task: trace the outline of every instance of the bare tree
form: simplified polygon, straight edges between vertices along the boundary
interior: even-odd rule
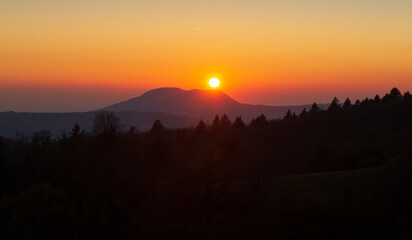
[[[103,111],[95,112],[95,116],[93,120],[93,132],[97,135],[110,135],[112,136],[118,133],[121,127],[120,120],[121,119],[114,114],[115,113]]]

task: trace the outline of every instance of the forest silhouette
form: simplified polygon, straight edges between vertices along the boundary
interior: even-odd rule
[[[288,111],[282,119],[268,119],[262,114],[245,123],[241,116],[231,120],[226,114],[215,117],[210,125],[204,119],[192,128],[169,129],[159,121],[155,121],[150,132],[140,132],[136,125],[122,130],[121,119],[111,112],[100,111],[95,114],[93,129],[90,133],[77,124],[70,131],[55,138],[46,130],[30,134],[18,133],[15,139],[0,138],[0,239],[244,239],[410,239],[412,235],[412,97],[409,91],[403,94],[394,87],[387,95],[351,102],[348,98],[341,104],[337,98],[333,99],[327,110],[321,110],[316,103],[299,113]]]

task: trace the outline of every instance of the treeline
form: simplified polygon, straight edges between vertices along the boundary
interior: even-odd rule
[[[299,113],[287,112],[282,119],[269,120],[262,114],[246,124],[240,116],[232,120],[226,115],[215,117],[211,126],[202,121],[194,128],[168,129],[156,120],[150,132],[140,132],[133,125],[127,132],[121,131],[121,120],[112,112],[96,112],[93,132],[87,133],[77,123],[71,131],[53,140],[49,132],[43,131],[27,135],[21,133],[13,140],[0,138],[0,239],[88,239],[167,238],[161,233],[174,227],[162,225],[161,219],[172,219],[177,215],[206,214],[214,199],[206,197],[217,193],[212,190],[214,185],[233,181],[252,180],[258,183],[277,176],[370,168],[398,162],[408,162],[412,153],[412,96],[408,93],[402,94],[395,88],[382,98],[378,96],[353,103],[348,98],[342,104],[335,97],[327,110],[320,110],[316,103]],[[162,206],[182,204],[178,209],[157,211],[150,208],[151,199],[158,199],[166,192],[178,189],[194,189],[205,186],[204,195],[191,198],[204,201],[195,208],[185,201],[183,196],[164,202]],[[179,238],[181,232],[174,232],[173,238]],[[210,219],[205,219],[204,224],[208,224]]]

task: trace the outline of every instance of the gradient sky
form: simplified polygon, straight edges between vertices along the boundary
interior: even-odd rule
[[[84,111],[104,106],[139,95],[148,90],[159,87],[179,87],[185,89],[206,89],[208,78],[217,77],[222,81],[221,89],[240,102],[275,105],[302,104],[317,102],[330,102],[333,97],[363,98],[385,93],[395,86],[403,92],[412,90],[412,0],[289,0],[285,1],[267,0],[244,1],[240,0],[172,1],[153,0],[147,1],[81,0],[1,0],[0,8],[0,111]]]

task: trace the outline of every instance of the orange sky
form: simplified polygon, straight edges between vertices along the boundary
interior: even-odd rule
[[[5,0],[0,3],[0,111],[10,110],[25,111],[85,111],[136,96],[150,89],[160,87],[179,87],[184,89],[207,88],[207,80],[212,77],[218,77],[222,81],[221,89],[241,102],[277,105],[329,102],[334,96],[358,98],[382,94],[395,85],[403,91],[412,90],[412,2],[400,0],[330,1],[317,0],[309,1],[298,0],[282,1],[185,1],[134,1],[86,0],[58,1],[44,0],[32,1],[28,0],[12,1]]]

